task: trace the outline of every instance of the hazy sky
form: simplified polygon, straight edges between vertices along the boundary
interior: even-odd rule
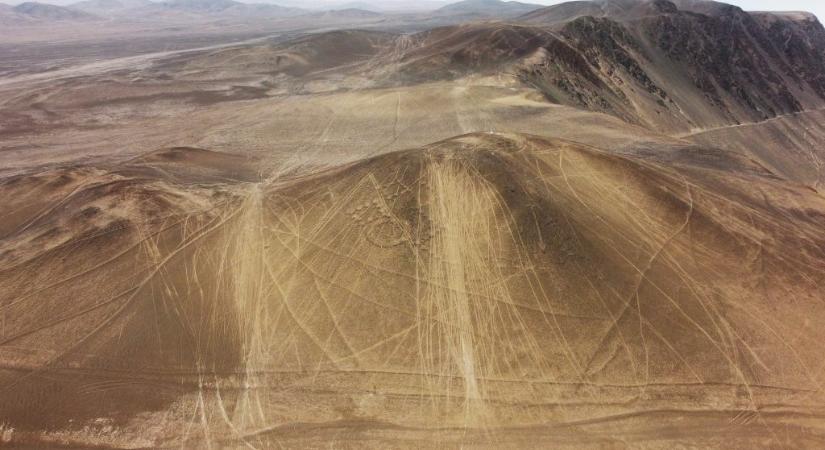
[[[239,0],[248,3],[271,3],[315,9],[321,7],[338,5],[350,3],[361,3],[394,9],[393,6],[403,5],[407,7],[412,4],[421,7],[434,7],[440,4],[452,3],[459,0]],[[763,10],[804,11],[812,12],[819,17],[820,21],[825,20],[825,0],[720,0],[728,3],[737,5],[746,10],[758,11]],[[69,4],[80,0],[0,0],[0,2],[12,4],[22,3],[24,1],[37,1],[56,4]],[[518,0],[525,3],[533,3],[549,5],[563,2],[566,0]]]

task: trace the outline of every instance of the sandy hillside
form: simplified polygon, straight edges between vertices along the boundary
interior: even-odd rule
[[[807,14],[752,14],[716,3],[621,0],[616,2],[579,2],[536,10],[521,17],[434,27],[419,16],[393,16],[380,27],[341,20],[335,30],[304,29],[307,18],[278,21],[278,31],[232,43],[214,34],[197,47],[190,36],[158,52],[149,41],[128,49],[106,40],[96,58],[63,42],[66,59],[55,61],[56,43],[33,43],[0,78],[0,359],[0,444],[23,448],[752,448],[819,448],[825,445],[822,338],[825,219],[821,77],[802,67],[825,52],[825,29]],[[745,76],[730,66],[760,68]]]

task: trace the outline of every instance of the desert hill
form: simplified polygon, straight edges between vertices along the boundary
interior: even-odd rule
[[[106,39],[85,60],[62,59],[73,42],[0,46],[11,69],[0,74],[0,445],[23,448],[803,448],[825,447],[821,322],[825,319],[825,102],[821,66],[825,31],[813,16],[799,13],[751,13],[721,3],[655,0],[573,2],[502,20],[478,14],[352,12],[267,16],[264,7],[225,0],[179,1],[150,6],[178,25],[204,25],[201,45],[128,52]],[[204,23],[244,33],[245,13],[262,7],[260,21],[274,27],[235,41],[212,41]],[[131,1],[95,1],[89,8],[132,13],[150,10]],[[78,30],[71,20],[42,21]],[[98,15],[120,24],[119,12]]]
[[[451,429],[463,428],[472,442],[483,431],[507,442],[526,432],[539,437],[547,421],[572,424],[592,419],[622,427],[618,435],[629,441],[660,433],[671,419],[654,413],[665,405],[657,392],[676,389],[682,400],[666,403],[671,413],[714,424],[718,417],[754,416],[754,443],[794,422],[808,439],[787,438],[779,442],[821,442],[823,430],[815,422],[800,422],[794,411],[817,403],[815,324],[820,317],[816,279],[825,267],[825,244],[818,231],[825,200],[804,188],[789,187],[757,165],[708,149],[679,157],[621,156],[575,143],[520,135],[469,134],[418,149],[393,153],[307,175],[265,180],[229,175],[213,195],[196,178],[201,167],[226,168],[249,163],[197,149],[169,149],[112,169],[84,167],[7,180],[1,187],[27,206],[2,253],[6,348],[40,342],[40,353],[9,355],[1,417],[23,437],[45,421],[58,428],[69,419],[116,412],[167,417],[147,442],[175,443],[189,416],[163,413],[166,409],[223,408],[227,415],[207,415],[208,433],[266,445],[298,437],[268,428],[269,412],[252,414],[253,404],[268,412],[293,403],[277,417],[290,422],[325,420],[376,443],[389,422],[403,415],[407,438],[422,444],[455,442]],[[109,259],[70,268],[61,259],[78,252],[104,252]],[[701,436],[673,434],[670,439],[710,443],[725,436],[724,428],[708,427]],[[56,307],[62,313],[34,329],[26,319]],[[184,439],[191,445],[207,445],[208,436],[196,431]],[[590,443],[582,434],[564,435],[569,445]],[[105,278],[106,294],[82,294]],[[323,440],[324,429],[308,423],[305,433]],[[248,385],[275,384],[279,388],[246,392]],[[173,165],[188,171],[187,178],[167,174]],[[62,237],[59,246],[42,246],[46,237]],[[53,393],[32,404],[35,391]],[[44,193],[41,206],[28,202]],[[77,406],[57,409],[52,401]],[[321,418],[313,405],[325,405]]]
[[[524,84],[535,88],[552,101],[616,115],[627,121],[679,132],[759,121],[818,108],[825,105],[824,63],[825,47],[825,30],[817,21],[801,20],[775,15],[750,15],[740,11],[717,17],[665,8],[666,12],[644,16],[632,23],[604,17],[583,16],[554,27],[513,23],[487,23],[444,27],[396,37],[396,45],[378,44],[387,48],[383,55],[366,52],[337,52],[333,60],[347,66],[347,73],[365,76],[373,84],[392,79],[406,83],[459,78],[470,74],[515,76]],[[302,40],[301,46],[312,54],[325,55],[330,41],[324,34]],[[260,52],[291,59],[294,53],[287,48],[261,47]],[[355,46],[362,37],[356,31],[340,38],[353,40]],[[312,56],[302,55],[302,61],[310,61]],[[348,45],[335,42],[336,47]]]
[[[436,29],[404,37],[390,55],[404,80],[462,76],[468,73],[511,73],[540,90],[554,101],[610,113],[634,122],[683,131],[714,126],[758,121],[820,107],[825,100],[822,74],[825,70],[825,29],[814,19],[766,14],[749,14],[733,7],[712,16],[679,10],[670,1],[654,2],[627,2],[637,6],[621,10],[634,12],[617,18],[584,16],[548,29],[541,25],[501,24],[461,25]],[[522,19],[533,24],[534,19],[529,15]]]

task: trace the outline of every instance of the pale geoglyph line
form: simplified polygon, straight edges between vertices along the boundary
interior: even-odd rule
[[[498,282],[503,276],[495,262],[507,249],[518,248],[511,235],[498,226],[500,220],[508,220],[501,215],[494,188],[456,159],[435,160],[431,158],[426,169],[429,191],[429,217],[434,234],[429,258],[420,262],[421,286],[418,301],[419,315],[425,323],[432,324],[437,332],[426,332],[420,335],[421,355],[426,373],[458,376],[462,385],[460,394],[448,392],[448,398],[463,398],[464,426],[483,426],[489,419],[485,405],[485,387],[482,381],[502,370],[512,370],[506,355],[498,350],[514,345],[525,349],[535,358],[541,359],[535,342],[530,335],[502,335],[500,330],[519,325],[522,320],[505,283]],[[433,353],[434,349],[443,349],[440,354]]]
[[[449,290],[436,287],[427,290],[423,298],[417,299],[425,308],[424,318],[446,325],[440,327],[435,339],[444,341],[449,359],[446,363],[441,359],[444,355],[431,354],[433,347],[438,348],[441,342],[426,342],[427,353],[424,363],[438,364],[432,371],[438,373],[458,371],[464,381],[465,423],[471,421],[472,408],[471,403],[481,398],[478,382],[476,348],[469,295],[467,291],[469,262],[471,247],[464,245],[469,236],[473,235],[476,227],[472,202],[464,201],[463,195],[471,196],[474,192],[472,182],[453,167],[454,161],[441,163],[433,162],[428,169],[431,204],[431,218],[435,232],[433,247],[428,263],[428,276],[437,279],[437,286],[448,286]],[[426,333],[424,339],[429,339],[432,333]]]
[[[232,276],[233,297],[236,303],[235,308],[239,315],[241,328],[244,335],[244,367],[246,371],[245,387],[232,421],[242,430],[254,426],[262,426],[266,421],[266,415],[255,406],[255,401],[248,387],[257,383],[255,371],[264,366],[267,359],[266,325],[267,307],[264,285],[265,279],[262,228],[262,203],[260,187],[254,186],[244,205],[244,211],[235,234],[235,254],[233,259]]]

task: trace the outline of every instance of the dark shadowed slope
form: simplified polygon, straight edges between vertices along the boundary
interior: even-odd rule
[[[709,12],[705,14],[679,10],[675,4],[665,1],[650,2],[628,1],[624,2],[576,2],[547,8],[523,17],[526,22],[553,26],[570,39],[615,93],[624,98],[620,103],[607,99],[578,99],[584,106],[617,110],[625,115],[638,116],[652,125],[673,127],[679,122],[699,128],[713,124],[751,122],[822,106],[825,98],[821,74],[825,68],[825,29],[813,18],[763,13],[751,14],[729,5],[690,3],[691,9]],[[587,97],[589,87],[579,88],[574,80],[564,80],[561,75],[551,75],[550,89],[568,97]]]

